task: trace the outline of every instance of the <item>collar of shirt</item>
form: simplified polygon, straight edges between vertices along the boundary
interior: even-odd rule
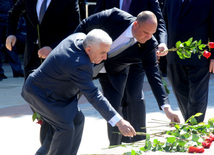
[[[109,52],[107,53],[110,54],[112,50],[113,51],[114,51],[120,48],[123,44],[127,43],[130,39],[131,38],[133,38],[132,30],[133,22],[116,40],[114,40],[112,44]],[[137,42],[137,41],[134,37],[135,42],[133,44]]]
[[[39,18],[39,14],[40,10],[43,0],[38,0],[36,6],[37,17]],[[47,9],[50,4],[51,0],[47,0]]]

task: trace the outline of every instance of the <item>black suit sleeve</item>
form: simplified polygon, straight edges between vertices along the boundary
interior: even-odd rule
[[[61,31],[66,32],[63,36],[59,38],[56,42],[50,45],[50,46],[52,49],[56,47],[62,40],[71,34],[75,32],[74,31],[80,22],[80,12],[79,7],[78,0],[70,0],[69,3],[68,3],[64,5],[69,5],[64,8],[68,10],[67,11],[66,17],[61,16],[63,17],[60,18],[64,18],[65,23],[61,23],[63,26]]]
[[[145,44],[144,45],[143,49],[144,53],[146,51],[148,52],[142,56],[142,61],[143,67],[145,70],[147,77],[148,81],[150,85],[154,95],[158,103],[160,110],[161,108],[161,106],[165,104],[169,104],[168,96],[162,83],[162,82],[159,71],[158,66],[156,54],[155,50],[155,46],[151,46],[154,45],[153,41],[155,40],[151,39]]]
[[[16,31],[17,29],[19,18],[22,13],[24,13],[25,9],[25,7],[24,0],[18,0],[14,5],[12,9],[8,12],[8,21],[7,34],[10,35],[16,35]]]
[[[95,13],[102,11],[106,9],[105,2],[105,0],[97,0],[96,5],[94,12]]]
[[[159,43],[163,43],[167,44],[167,32],[165,22],[160,8],[158,0],[150,0],[150,4],[149,5],[150,11],[151,11],[156,15],[158,22],[158,26],[155,34],[154,35],[157,40]]]
[[[82,32],[86,34],[91,31],[91,30],[95,28],[100,29],[98,28],[103,29],[103,25],[107,22],[108,17],[110,13],[110,9],[109,11],[104,11],[94,14],[87,18],[86,18],[83,20],[82,21],[78,26],[75,31],[75,33],[78,32]]]

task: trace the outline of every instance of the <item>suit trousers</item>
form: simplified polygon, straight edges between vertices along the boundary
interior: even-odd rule
[[[167,72],[168,78],[171,84],[178,103],[178,105],[185,120],[185,122],[188,118],[197,113],[203,113],[203,115],[199,117],[196,117],[196,118],[198,122],[202,122],[204,119],[206,111],[208,99],[209,78],[210,76],[209,69],[209,65],[183,65],[177,62],[172,63],[174,64],[168,64]]]
[[[40,59],[38,56],[38,51],[39,49],[38,44],[34,44],[34,49],[32,54],[30,58],[27,63],[25,62],[24,63],[24,70],[25,78],[27,78],[29,74],[33,72],[33,70],[37,69],[41,64],[43,60],[44,59]],[[26,62],[27,58],[25,57],[26,61],[25,59]]]
[[[104,73],[98,74],[99,81],[101,85],[103,92],[104,96],[105,96],[116,111],[122,116],[122,106],[121,108],[122,98],[124,93],[125,85],[127,77],[127,70],[125,67],[125,69],[118,73],[112,74],[108,74]],[[112,127],[108,122],[107,126],[108,130],[108,138],[110,143],[110,147],[112,145],[116,145],[121,144],[121,140],[122,136],[121,134],[117,134],[119,131],[117,127]]]
[[[49,129],[46,133],[45,138],[42,145],[36,153],[36,155],[76,155],[82,138],[83,129],[84,125],[84,116],[80,109],[78,110],[74,119],[72,122],[68,123],[59,122],[53,119],[41,117],[45,120],[46,124],[47,123],[55,130]]]
[[[123,105],[123,113],[124,119],[125,119],[130,122],[133,127],[135,128],[136,132],[142,132],[146,133],[146,129],[141,127],[146,127],[146,113],[144,97],[143,88],[143,84],[144,80],[145,72],[143,68],[141,63],[139,64],[134,64],[130,66],[128,77],[126,84],[126,86],[124,96],[122,101]],[[122,142],[130,143],[145,139],[145,136],[143,135],[139,135],[132,137],[124,137],[123,135]]]

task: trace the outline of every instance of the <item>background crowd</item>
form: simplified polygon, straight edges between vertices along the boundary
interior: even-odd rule
[[[27,77],[35,69],[39,67],[49,54],[61,41],[74,32],[83,32],[87,34],[92,28],[99,28],[107,31],[114,42],[119,35],[111,35],[111,31],[108,32],[108,27],[101,24],[101,20],[92,15],[98,12],[97,17],[101,16],[101,11],[115,7],[127,12],[135,17],[142,11],[148,10],[154,13],[157,18],[157,29],[153,36],[156,40],[158,44],[158,48],[164,51],[175,46],[176,41],[185,41],[192,37],[195,40],[202,40],[202,44],[210,41],[214,41],[214,12],[213,10],[214,4],[213,0],[209,0],[205,3],[199,0],[176,0],[172,1],[168,0],[103,0],[91,1],[65,0],[61,1],[53,0],[40,0],[36,1],[20,0],[15,1],[9,0],[1,0],[0,5],[0,43],[1,47],[0,68],[0,80],[7,78],[2,67],[2,61],[7,61],[10,63],[14,77]],[[210,73],[214,73],[214,54],[208,59],[204,58],[198,59],[197,55],[193,55],[190,59],[181,60],[174,51],[157,57],[158,63],[154,63],[154,68],[150,69],[152,61],[148,62],[144,60],[130,65],[126,66],[124,70],[116,73],[122,75],[126,75],[121,84],[121,89],[118,83],[112,82],[117,80],[115,74],[99,74],[98,77],[102,87],[104,95],[110,102],[117,112],[122,115],[124,119],[128,120],[137,132],[146,132],[146,130],[141,128],[146,126],[146,120],[145,101],[143,91],[143,86],[144,76],[146,75],[158,104],[161,110],[170,107],[167,95],[163,88],[161,80],[155,82],[154,77],[159,80],[161,76],[167,76],[173,89],[180,110],[185,120],[191,116],[199,112],[204,114],[196,119],[200,122],[203,121],[206,113]],[[144,139],[144,136],[124,137],[121,135],[115,136],[114,132],[118,132],[117,127],[113,127],[108,124],[108,133],[110,145],[133,142]],[[52,139],[55,128],[45,121],[41,128],[40,142],[42,146],[38,152],[44,152],[49,150],[49,144],[44,141]],[[87,2],[95,2],[97,5],[88,5],[92,16],[86,17],[86,6]],[[24,73],[21,65],[20,58],[24,60]],[[111,26],[119,27],[112,20]],[[40,11],[43,7],[44,2],[44,11],[42,16]],[[138,41],[139,47],[144,45]],[[110,68],[114,65],[109,64]],[[99,22],[90,22],[95,20]],[[114,60],[109,62],[113,64]],[[197,18],[192,17],[197,16]]]

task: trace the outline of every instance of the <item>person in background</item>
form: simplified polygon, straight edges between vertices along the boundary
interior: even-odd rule
[[[10,49],[14,51],[8,51],[7,48],[6,50],[4,45],[5,43],[7,28],[7,24],[8,12],[11,8],[13,5],[13,1],[11,0],[1,0],[0,3],[0,53],[0,81],[7,78],[4,73],[4,71],[2,67],[2,62],[1,53],[4,53],[5,57],[5,58],[9,63],[11,67],[13,73],[13,77],[24,77],[21,63],[17,54],[16,48]]]
[[[6,46],[10,51],[16,43],[16,34],[17,26],[19,19],[20,15],[25,11],[26,19],[25,17],[27,30],[26,43],[24,55],[24,71],[25,79],[35,69],[39,67],[45,58],[51,53],[52,49],[56,47],[63,39],[72,34],[75,29],[79,23],[80,19],[79,10],[78,0],[18,0],[13,7],[9,12],[8,23],[8,36],[6,40]],[[51,126],[44,121],[41,126],[40,139],[42,145],[46,136],[51,135],[53,130]],[[49,148],[41,147],[37,152],[46,154]]]
[[[108,57],[109,57],[104,63],[104,68],[99,72],[98,77],[101,84],[104,95],[110,102],[113,107],[122,115],[121,107],[122,99],[124,92],[128,75],[128,66],[132,64],[137,64],[141,63],[147,74],[148,79],[158,103],[160,109],[162,109],[170,120],[174,122],[178,122],[180,121],[177,114],[175,114],[172,110],[169,105],[168,97],[162,84],[161,78],[159,72],[156,53],[161,56],[161,54],[165,54],[164,52],[160,52],[163,48],[155,49],[158,47],[158,43],[153,35],[156,31],[157,27],[157,19],[155,15],[150,11],[144,11],[138,14],[137,18],[126,12],[117,8],[109,9],[97,13],[85,19],[80,23],[75,32],[79,32],[88,33],[91,29],[97,28],[105,30],[110,36],[114,40],[112,45]],[[116,145],[121,143],[121,135],[115,134],[118,130],[117,128],[113,128],[108,125],[108,133],[110,145]],[[136,118],[136,120],[141,119],[145,119],[145,112],[140,106],[134,113],[133,119]],[[132,45],[127,48],[122,50],[118,55],[114,54],[117,50],[122,49],[123,45],[129,44]],[[138,94],[143,95],[141,93],[142,89],[139,89]],[[138,81],[141,86],[143,81]],[[142,113],[138,114],[140,110]],[[133,96],[136,98],[137,96]]]
[[[106,32],[98,29],[94,29],[87,34],[81,33],[72,34],[65,39],[55,48],[53,50],[41,66],[28,76],[22,90],[22,96],[45,121],[53,127],[54,131],[53,137],[49,149],[48,154],[53,155],[76,155],[80,144],[84,125],[84,116],[80,109],[77,107],[78,101],[77,96],[80,91],[88,100],[112,126],[117,126],[122,134],[125,136],[135,136],[136,133],[133,127],[116,112],[106,98],[105,98],[94,84],[92,80],[93,74],[93,66],[100,63],[102,60],[106,60],[112,41],[112,40]]]
[[[185,120],[199,112],[204,114],[201,116],[196,118],[198,122],[203,122],[205,116],[207,105],[208,99],[208,95],[209,81],[210,73],[214,73],[214,53],[212,49],[211,53],[211,57],[208,59],[202,57],[199,59],[197,54],[192,54],[191,58],[187,59],[180,59],[176,53],[177,52],[169,52],[167,56],[167,60],[168,64],[167,69],[167,75],[172,87],[177,100],[178,105]],[[170,48],[175,47],[176,42],[179,41],[184,42],[193,37],[193,40],[202,41],[202,43],[206,44],[210,41],[214,41],[214,0],[207,0],[206,2],[198,0],[165,0],[165,6],[163,11],[165,19],[168,32],[168,47]]]
[[[132,64],[129,69],[128,78],[125,85],[126,85],[125,91],[122,102],[122,107],[123,115],[134,127],[137,132],[146,132],[146,129],[141,127],[146,127],[146,112],[144,96],[143,91],[143,86],[145,74],[149,74],[150,71],[145,69],[145,66],[141,63],[136,64]],[[156,16],[158,20],[158,25],[157,30],[154,35],[159,43],[159,47],[163,50],[167,50],[166,43],[167,45],[167,36],[165,22],[162,15],[158,0],[101,0],[97,0],[97,4],[95,10],[97,12],[115,7],[116,7],[130,13],[134,16],[136,16],[142,11],[148,10],[153,12]],[[138,135],[132,138],[124,137],[120,140],[120,137],[116,137],[111,133],[113,135],[109,136],[115,138],[110,138],[110,143],[116,145],[121,142],[133,142],[145,139],[145,135]],[[112,96],[108,96],[111,98]]]

